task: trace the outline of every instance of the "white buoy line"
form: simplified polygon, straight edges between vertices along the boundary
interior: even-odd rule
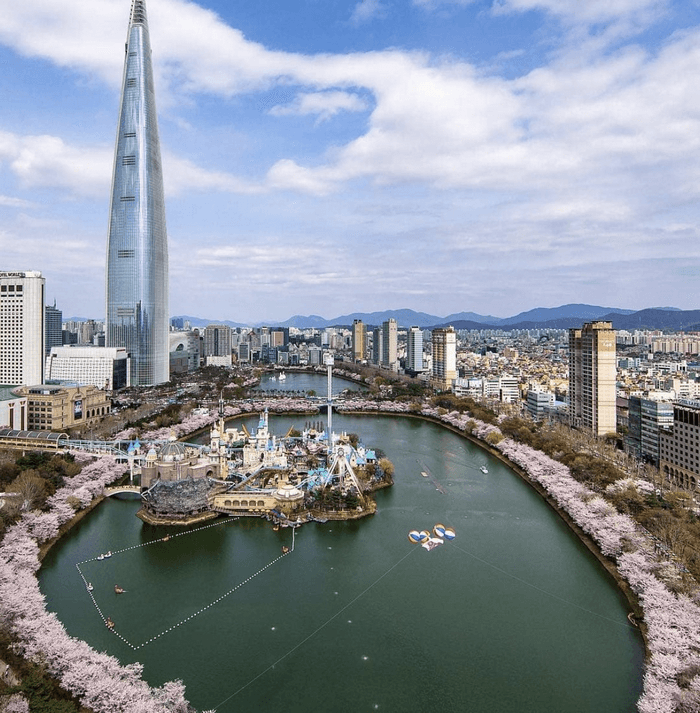
[[[117,550],[111,551],[106,555],[103,553],[94,557],[84,560],[77,564],[83,564],[95,561],[103,561],[111,556],[160,543],[165,543],[172,539],[189,535],[214,527],[218,527],[240,519],[239,517],[227,519],[194,529],[166,536],[128,547]]]
[[[116,630],[113,624],[109,626],[109,619],[103,612],[96,600],[91,587],[80,566],[88,563],[106,560],[106,555],[87,559],[75,565],[97,612],[110,631],[133,650],[138,650],[154,642],[208,610],[232,594],[255,578],[295,549],[295,529],[292,529],[292,546],[290,550],[279,555],[259,570],[211,602],[175,624],[139,644],[132,643]],[[231,518],[223,521],[195,529],[114,551],[110,551],[110,556],[123,553],[143,547],[158,543],[167,543],[171,538],[192,534],[199,531],[231,522]],[[241,518],[233,518],[237,520]]]

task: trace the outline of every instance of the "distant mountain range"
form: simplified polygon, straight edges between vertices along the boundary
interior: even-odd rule
[[[204,327],[210,323],[223,324],[233,327],[267,326],[271,327],[322,328],[334,326],[350,326],[356,318],[371,326],[377,326],[391,318],[395,319],[400,327],[416,326],[426,329],[450,325],[457,329],[564,329],[581,326],[585,321],[600,320],[612,321],[614,329],[632,330],[637,329],[656,329],[692,331],[700,330],[700,310],[683,310],[673,307],[660,307],[636,311],[632,310],[581,304],[569,304],[554,308],[537,308],[506,318],[480,315],[472,312],[459,312],[442,317],[408,309],[366,313],[358,312],[329,319],[316,315],[296,315],[283,322],[270,322],[247,324],[225,320],[213,320],[184,315],[173,317],[187,321],[194,327]]]

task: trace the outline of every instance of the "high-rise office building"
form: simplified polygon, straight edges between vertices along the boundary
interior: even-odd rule
[[[82,345],[93,345],[95,336],[99,333],[100,329],[95,320],[86,320],[80,324],[78,331],[78,343]]]
[[[616,347],[615,334],[610,321],[597,321],[583,324],[582,329],[569,329],[569,416],[571,425],[590,429],[596,435],[603,435],[616,432]]]
[[[381,365],[393,370],[397,370],[398,366],[398,360],[397,356],[398,346],[398,331],[396,319],[391,318],[382,324],[382,358]]]
[[[383,332],[381,327],[374,327],[372,334],[372,364],[379,365],[381,364],[383,349]]]
[[[49,305],[45,306],[45,352],[47,356],[50,352],[52,347],[59,347],[63,345],[62,326],[62,311],[56,308],[55,301],[53,306]]]
[[[629,452],[639,459],[643,459],[658,466],[659,462],[659,448],[660,430],[673,430],[674,410],[673,404],[668,402],[661,402],[632,395],[629,399],[629,417],[628,432],[625,440]]]
[[[25,272],[0,272],[0,384],[9,385],[31,385],[42,384],[44,377],[45,339],[45,281],[40,272],[35,271]]]
[[[144,0],[133,0],[127,39],[120,112],[116,143],[112,188],[107,259],[106,317],[106,344],[110,347],[125,347],[131,356],[131,385],[147,385],[165,382],[169,377],[168,304],[168,256],[163,183],[148,26]]]
[[[367,336],[366,327],[362,320],[354,319],[352,327],[352,357],[354,361],[361,361],[366,358]]]
[[[221,324],[210,324],[205,329],[203,333],[203,353],[206,365],[223,366],[230,366],[232,362],[232,330],[229,326]],[[269,349],[269,344],[266,344],[264,348]]]
[[[232,352],[232,330],[229,326],[221,324],[210,324],[204,330],[204,348],[203,352],[205,356],[230,356]]]
[[[456,358],[456,334],[453,326],[445,328],[438,328],[432,331],[432,377],[435,388],[446,390],[451,389],[457,377]]]
[[[411,326],[407,332],[407,342],[405,366],[406,371],[413,374],[417,374],[423,371],[423,332],[418,326]]]

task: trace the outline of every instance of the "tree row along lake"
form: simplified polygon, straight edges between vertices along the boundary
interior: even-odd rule
[[[216,708],[220,713],[255,710],[315,711],[449,711],[529,713],[632,713],[642,685],[643,645],[639,632],[627,622],[628,604],[610,576],[554,511],[504,464],[470,442],[435,424],[408,418],[334,415],[334,430],[358,434],[364,445],[382,450],[395,466],[395,486],[377,494],[378,514],[358,521],[311,523],[296,530],[293,551],[281,557],[282,545],[292,547],[292,529],[275,530],[261,519],[220,519],[192,528],[154,528],[134,517],[139,501],[127,496],[107,500],[80,522],[46,555],[39,577],[50,610],[55,611],[70,633],[126,662],[142,661],[145,677],[153,686],[178,677],[186,683],[188,699],[199,709]],[[438,522],[455,529],[456,538],[430,551],[408,541],[409,530],[431,530]],[[270,417],[270,430],[278,435],[322,417]],[[116,635],[107,629],[94,603],[115,622]],[[109,550],[114,554],[106,560],[93,559]],[[255,429],[257,417],[242,421]],[[94,589],[88,593],[80,572]]]

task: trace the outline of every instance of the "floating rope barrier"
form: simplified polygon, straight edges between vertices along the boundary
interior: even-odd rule
[[[110,550],[108,554],[102,554],[95,557],[84,560],[77,564],[83,564],[95,561],[102,561],[114,555],[120,554],[144,547],[150,546],[155,544],[167,542],[172,539],[198,533],[204,530],[221,526],[240,519],[239,516],[234,518],[230,518],[208,525],[183,532],[177,533],[152,540],[147,542],[113,551]]]
[[[191,530],[111,552],[108,556],[104,555],[85,560],[75,565],[97,612],[110,631],[134,651],[142,648],[154,642],[205,612],[232,594],[286,556],[295,550],[295,528],[292,529],[292,545],[290,549],[275,558],[259,570],[205,606],[194,612],[182,620],[139,644],[134,644],[117,631],[114,625],[110,626],[110,620],[103,612],[94,596],[90,583],[86,578],[80,566],[90,562],[103,561],[111,556],[158,543],[166,543],[172,538],[195,533],[213,527],[229,523],[231,519],[221,522]]]

